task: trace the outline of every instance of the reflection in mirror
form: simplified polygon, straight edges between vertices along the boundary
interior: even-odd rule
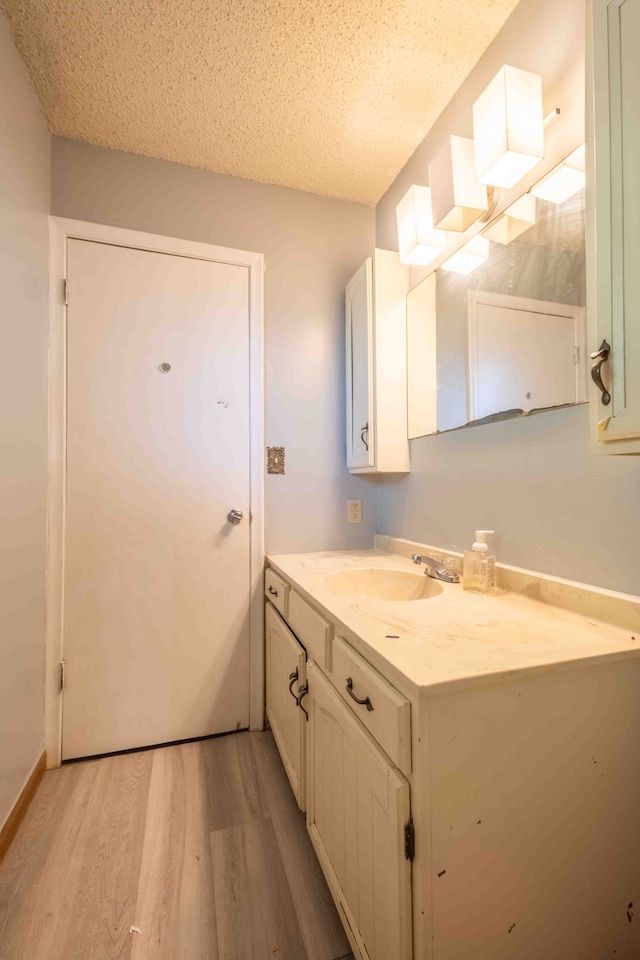
[[[407,296],[409,438],[452,429],[468,424],[526,414],[530,411],[586,401],[586,361],[584,335],[585,274],[585,223],[584,188],[560,204],[535,197],[535,225],[519,222],[510,234],[519,233],[510,243],[491,242],[489,258],[468,275],[440,269],[418,284]],[[510,236],[504,220],[487,228],[484,236]]]

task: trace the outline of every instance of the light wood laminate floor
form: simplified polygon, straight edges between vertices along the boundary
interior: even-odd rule
[[[297,808],[270,733],[238,733],[213,739],[71,764],[45,774],[28,812],[0,868],[0,960],[264,960],[336,960],[353,956],[306,832],[304,817]]]

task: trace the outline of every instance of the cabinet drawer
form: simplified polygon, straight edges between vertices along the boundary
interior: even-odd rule
[[[288,602],[290,587],[288,583],[282,579],[272,570],[269,567],[265,572],[265,595],[281,614],[284,618],[288,618]]]
[[[336,637],[333,644],[333,670],[332,679],[339,693],[401,771],[408,774],[411,770],[411,746],[410,703],[340,637]],[[355,698],[362,700],[369,698],[370,706],[358,703]]]
[[[305,648],[310,658],[314,660],[324,669],[330,668],[330,644],[332,637],[333,627],[303,599],[296,592],[292,590],[289,597],[289,611],[287,619],[291,628]]]

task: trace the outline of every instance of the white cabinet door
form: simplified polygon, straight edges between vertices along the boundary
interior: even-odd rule
[[[412,952],[411,925],[411,863],[405,858],[404,841],[405,826],[410,816],[409,785],[378,748],[315,665],[310,662],[308,669],[309,736],[307,814],[308,829],[331,890],[346,916],[362,957],[371,960],[410,960]]]
[[[306,680],[306,659],[304,650],[271,604],[267,602],[266,609],[266,710],[268,719],[287,774],[300,809],[305,810],[305,732],[306,720],[304,712],[298,706],[295,695]]]
[[[640,61],[637,50],[637,39],[640,35],[640,0],[592,0],[591,6],[588,96],[591,100],[588,118],[590,129],[587,177],[588,189],[588,315],[590,322],[590,350],[596,351],[605,340],[611,349],[608,360],[601,366],[604,383],[611,398],[609,403],[595,384],[591,384],[592,435],[599,453],[640,453],[640,273],[637,262],[640,251],[640,128],[637,121],[640,108]]]
[[[347,382],[347,463],[349,468],[368,467],[374,464],[373,384],[372,293],[372,258],[367,258],[346,287],[346,360]]]
[[[406,297],[408,281],[408,269],[400,261],[398,252],[376,249],[373,257],[366,260],[346,286],[347,464],[351,472],[364,473],[405,472],[409,470],[407,395]]]

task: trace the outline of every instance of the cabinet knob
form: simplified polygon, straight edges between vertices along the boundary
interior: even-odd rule
[[[243,512],[235,509],[233,509],[228,513],[227,518],[232,525],[238,525],[242,520],[244,515]]]
[[[601,370],[602,365],[608,360],[611,348],[605,338],[604,338],[598,350],[590,354],[591,359],[596,361],[591,368],[591,376],[595,384],[601,392],[601,401],[604,406],[608,405],[611,400],[611,396],[604,384],[602,379]]]

